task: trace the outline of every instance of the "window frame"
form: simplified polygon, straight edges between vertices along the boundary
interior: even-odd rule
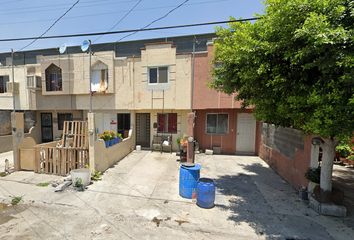
[[[64,122],[64,121],[73,121],[73,115],[72,113],[57,113],[58,125],[58,130],[63,130]],[[61,124],[59,121],[59,115],[63,115],[65,116],[63,122]],[[67,117],[66,116],[69,115],[70,114],[70,120],[67,120]],[[71,123],[69,126],[69,130],[71,130]]]
[[[178,114],[176,113],[158,113],[157,116],[157,125],[158,123],[157,129],[157,133],[158,133],[165,134],[163,133],[175,134],[177,133],[178,123],[177,124]],[[175,125],[175,131],[169,131],[170,127],[169,126],[169,117],[170,119],[169,115],[173,115],[171,114],[175,115],[175,120],[176,118]],[[163,115],[167,116],[167,120],[166,121],[166,116],[164,120],[164,126],[165,124],[167,125],[163,127],[165,128],[163,129],[167,129],[167,131],[159,131],[160,124],[159,120],[159,116],[162,115]]]
[[[62,69],[54,64],[50,64],[45,70],[45,76],[46,92],[63,91],[63,80]],[[55,79],[53,80],[50,76],[52,75],[58,75],[57,79]],[[55,81],[55,83],[52,82]],[[54,87],[53,85],[54,83]]]
[[[206,123],[205,134],[210,135],[228,135],[229,133],[229,113],[208,113],[207,112],[205,121]],[[226,133],[219,133],[217,132],[218,126],[218,116],[220,115],[227,115],[227,129]],[[216,132],[214,133],[209,133],[207,132],[208,124],[208,115],[215,115],[217,116],[216,120],[216,124],[215,129],[216,127]]]
[[[9,75],[1,75],[0,78],[3,80],[1,80],[3,85],[4,86],[0,86],[0,89],[3,87],[3,91],[2,92],[0,91],[0,95],[1,93],[5,93],[7,92],[7,88],[6,83],[9,82],[10,82],[10,78]],[[5,76],[6,78],[7,76],[7,81],[4,80],[6,80]]]
[[[170,81],[170,66],[168,65],[161,65],[157,66],[151,66],[147,67],[147,81],[148,85],[153,85],[168,84]],[[159,75],[160,77],[159,70],[161,68],[167,68],[167,82],[160,83],[159,81],[160,79]],[[157,82],[155,83],[151,83],[150,80],[150,69],[157,69]]]

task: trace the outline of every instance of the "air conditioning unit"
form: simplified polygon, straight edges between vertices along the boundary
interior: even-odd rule
[[[6,83],[7,93],[13,93],[13,82],[8,82]],[[19,92],[19,83],[17,82],[14,83],[15,89],[15,94],[18,94]]]
[[[27,88],[30,89],[40,89],[42,88],[42,84],[41,77],[37,75],[28,75],[27,78]]]

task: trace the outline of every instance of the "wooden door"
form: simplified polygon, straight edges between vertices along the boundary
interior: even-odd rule
[[[256,123],[254,119],[252,114],[238,114],[237,117],[237,127],[236,148],[236,152],[241,152],[254,153],[255,147],[255,129]]]

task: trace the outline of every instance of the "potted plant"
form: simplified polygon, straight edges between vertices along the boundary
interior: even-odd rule
[[[103,139],[105,141],[106,147],[107,148],[111,145],[109,145],[111,137],[108,131],[104,130],[102,134],[100,134],[100,139]]]
[[[338,155],[341,161],[341,162],[346,163],[348,162],[348,159],[345,158],[349,157],[347,156],[354,153],[353,151],[348,144],[344,143],[342,143],[336,147],[336,151],[338,152]]]
[[[177,142],[179,148],[180,150],[180,146],[181,142],[180,144],[181,138],[177,138],[176,142]]]
[[[350,155],[348,158],[349,161],[348,162],[349,164],[354,166],[354,155]]]
[[[113,145],[117,143],[115,142],[116,140],[115,141],[116,136],[115,132],[112,130],[109,132],[110,136],[110,146],[114,146]]]
[[[314,189],[314,188],[321,183],[320,182],[321,169],[320,167],[316,168],[311,168],[311,167],[306,171],[305,176],[305,177],[310,183],[309,191],[310,189],[312,193]]]
[[[118,133],[116,133],[116,137],[117,141],[116,139],[117,143],[119,143],[120,139],[122,139],[122,134]]]

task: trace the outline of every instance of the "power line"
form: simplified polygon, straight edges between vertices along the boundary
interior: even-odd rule
[[[64,35],[60,35],[40,37],[17,38],[9,39],[0,39],[0,42],[17,41],[29,40],[38,39],[43,39],[64,38],[77,37],[88,36],[92,36],[112,34],[126,33],[130,32],[147,31],[160,30],[167,29],[182,28],[199,26],[212,25],[230,23],[234,22],[238,22],[249,21],[257,20],[260,18],[248,18],[246,19],[238,19],[240,20],[225,21],[211,22],[192,24],[180,25],[161,27],[153,28],[137,29],[131,30],[127,30],[108,32],[88,33],[78,34]]]
[[[138,0],[140,1],[134,5],[128,12],[128,13],[123,16],[114,26],[107,31],[108,32],[115,28],[118,24],[128,16],[137,6],[138,5],[139,5],[142,0]],[[103,35],[102,35],[95,40],[94,39],[93,43],[100,39],[101,37],[105,35],[104,33]]]
[[[34,12],[45,11],[54,10],[58,10],[57,6],[70,6],[70,4],[52,4],[48,5],[42,5],[29,7],[17,8],[4,9],[0,9],[0,12],[7,12],[7,13],[12,10],[19,10],[26,9],[24,10],[33,9],[46,8],[53,7],[57,7],[55,8],[47,9],[35,11],[31,11]],[[93,4],[85,6],[85,4],[91,3],[92,2],[97,3],[97,0],[91,0],[93,1],[89,1],[81,2],[80,6],[76,8],[81,8],[95,6],[99,6],[112,4],[116,4],[121,3],[139,1],[137,0],[131,0],[117,1],[113,1],[113,3],[102,3],[107,1],[110,2],[107,0],[102,0],[98,1],[101,3],[97,4]],[[9,14],[18,13],[27,13],[25,12],[17,12],[15,11]],[[16,1],[12,1],[10,2],[6,2],[9,3],[13,3]],[[61,9],[67,9],[67,7],[63,8],[58,8]],[[4,4],[5,3],[0,3],[0,4]],[[20,0],[18,1],[22,1],[24,0]]]
[[[97,16],[113,14],[121,13],[122,12],[126,12],[126,9],[122,11],[108,12],[106,11],[102,13],[89,14],[77,16],[67,17],[66,16],[65,20],[80,18],[90,17]],[[39,20],[26,21],[14,22],[1,22],[0,25],[13,25],[27,23],[27,24],[37,22],[43,22],[52,21],[56,19],[41,19]],[[169,8],[174,6],[160,6],[158,7],[153,7],[136,9],[135,11],[141,11],[158,9]],[[215,2],[228,1],[226,0],[212,0],[210,1],[206,1],[194,3],[189,3],[184,5],[195,5],[211,3]],[[19,12],[15,14],[18,14],[29,13],[36,12],[40,12],[38,11],[33,11],[29,12]],[[39,10],[47,12],[53,9],[49,9],[45,10]],[[89,7],[94,6],[96,5],[92,5],[88,6],[83,6],[85,7]],[[5,13],[1,15],[6,15],[9,13]],[[83,7],[81,5],[76,8]],[[59,8],[55,9],[53,10],[59,10],[57,9]],[[99,5],[102,6],[102,4]],[[13,13],[10,14],[13,15]]]
[[[142,28],[136,31],[132,32],[132,33],[125,36],[116,41],[117,42],[118,42],[125,38],[135,34],[140,31],[144,30],[145,29],[149,26],[158,21],[166,17],[171,13],[182,6],[187,2],[190,0],[185,0],[185,1],[176,7],[171,10],[163,16],[159,18],[154,20]]]
[[[24,47],[18,50],[19,51],[20,51],[26,48],[31,45],[39,39],[43,37],[43,35],[44,35],[62,18],[71,10],[78,4],[80,0],[77,0],[69,9],[54,22],[45,32],[38,37],[36,38],[30,43]]]
[[[137,33],[138,32],[144,29],[154,23],[166,17],[171,13],[182,6],[187,2],[190,0],[185,0],[185,1],[168,12],[165,15],[154,20],[142,28],[136,31],[132,32],[132,33],[125,36],[116,41],[117,42],[118,42],[127,37]],[[97,109],[99,110],[105,106],[109,102],[114,98],[112,96],[108,101],[99,108]],[[110,43],[112,44],[108,44],[103,47],[97,50],[99,50],[103,48],[111,45],[115,43]],[[114,92],[116,93],[120,88],[122,84],[117,88],[118,89]]]

